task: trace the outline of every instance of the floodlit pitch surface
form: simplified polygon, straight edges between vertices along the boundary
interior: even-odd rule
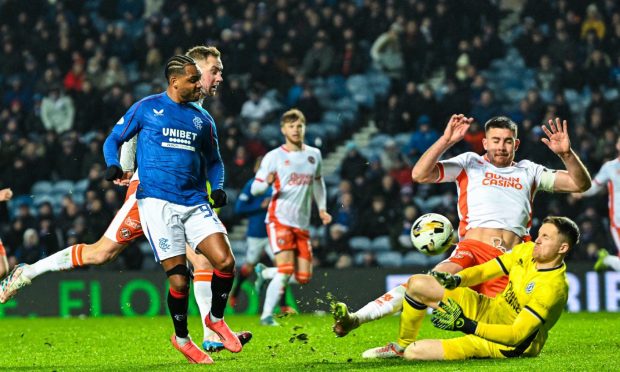
[[[565,313],[551,332],[548,342],[539,357],[502,360],[473,360],[453,362],[408,362],[401,360],[363,360],[360,354],[365,350],[396,339],[399,318],[395,316],[365,325],[343,338],[336,338],[331,331],[332,319],[328,316],[297,315],[281,319],[282,327],[261,327],[256,316],[228,316],[227,320],[233,329],[251,330],[255,337],[238,355],[225,351],[214,354],[215,365],[204,367],[190,365],[170,344],[169,337],[172,332],[171,320],[165,317],[146,317],[124,318],[117,317],[60,319],[56,318],[0,318],[1,335],[0,340],[0,370],[71,370],[114,371],[121,370],[178,371],[187,369],[208,368],[212,370],[241,371],[267,370],[271,371],[311,369],[316,370],[402,370],[406,367],[429,371],[450,370],[574,371],[620,370],[620,313]],[[438,337],[455,337],[458,333],[434,330],[427,317],[420,334],[421,338]],[[191,317],[190,332],[196,340],[201,340],[202,330],[197,317]]]

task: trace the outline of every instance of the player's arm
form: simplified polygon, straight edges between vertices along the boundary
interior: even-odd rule
[[[118,154],[121,144],[127,141],[136,135],[141,130],[141,122],[139,118],[139,114],[141,102],[139,102],[134,104],[116,124],[104,142],[103,149],[104,156],[107,167],[105,178],[110,181],[122,178],[122,172],[121,165]]]
[[[271,194],[271,188],[268,189],[265,194],[259,197],[254,197],[250,191],[253,179],[246,184],[241,192],[238,197],[235,206],[235,214],[242,216],[246,216],[251,215],[258,212],[264,212],[265,208],[263,208],[263,201],[265,197]]]
[[[204,142],[203,152],[205,156],[206,162],[205,164],[207,177],[211,187],[210,197],[212,201],[212,207],[217,208],[224,207],[227,203],[227,195],[223,189],[224,185],[224,175],[225,177],[224,164],[219,149],[219,144],[216,129],[214,124],[212,124],[211,139]]]
[[[120,150],[120,162],[123,173],[122,177],[120,181],[114,179],[114,183],[121,186],[128,186],[131,178],[134,174],[137,142],[137,135],[128,141],[123,143]]]
[[[326,185],[323,177],[322,176],[322,158],[319,152],[317,166],[312,186],[313,194],[316,203],[319,211],[319,216],[324,226],[330,224],[332,220],[331,215],[327,212],[326,207]]]
[[[432,271],[429,274],[435,278],[441,285],[448,289],[453,289],[457,287],[470,287],[504,275],[508,275],[509,272],[512,265],[512,252],[508,252],[494,259],[481,264],[463,270],[456,274]]]
[[[550,150],[560,157],[567,170],[560,170],[556,172],[553,187],[553,192],[583,192],[589,189],[592,183],[591,177],[588,171],[575,152],[572,150],[568,133],[566,120],[560,122],[559,117],[554,120],[548,120],[549,128],[543,124],[542,129],[548,138],[542,138],[541,141],[548,146]]]
[[[270,185],[274,182],[275,178],[275,166],[272,165],[272,152],[268,152],[262,160],[251,186],[250,191],[252,195],[256,196],[264,194],[268,189]]]
[[[610,180],[610,175],[613,171],[610,168],[610,162],[606,162],[602,167],[596,175],[593,180],[592,185],[588,190],[581,194],[577,194],[581,197],[590,197],[595,195],[605,189],[605,185],[607,185]]]
[[[454,114],[450,119],[442,136],[432,145],[424,153],[416,163],[412,170],[412,178],[414,182],[421,183],[433,183],[438,181],[441,175],[440,170],[437,164],[441,156],[450,148],[455,144],[462,140],[470,125],[473,120],[472,118],[468,118],[461,114]]]
[[[474,333],[475,335],[488,340],[494,342],[509,346],[516,346],[522,343],[538,329],[543,324],[544,320],[540,315],[530,308],[527,305],[519,314],[512,324],[498,324],[478,323]]]

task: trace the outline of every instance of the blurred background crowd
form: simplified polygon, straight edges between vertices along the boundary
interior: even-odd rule
[[[0,205],[1,235],[11,261],[30,263],[76,242],[93,242],[100,237],[123,200],[125,190],[101,179],[105,166],[100,147],[111,127],[136,100],[164,89],[163,64],[167,58],[200,44],[215,45],[222,53],[225,81],[207,107],[217,123],[222,156],[226,167],[226,187],[233,205],[240,188],[252,177],[255,160],[280,143],[278,116],[289,107],[298,107],[308,116],[307,142],[322,149],[324,159],[334,154],[339,164],[325,176],[329,191],[328,206],[335,218],[332,225],[311,230],[317,265],[326,267],[423,265],[438,261],[412,251],[408,233],[412,223],[420,214],[432,211],[446,215],[457,225],[455,185],[413,185],[409,171],[418,158],[441,134],[450,114],[463,113],[476,119],[465,139],[444,156],[467,151],[482,153],[483,122],[502,113],[518,122],[521,142],[516,159],[526,158],[553,168],[564,168],[559,159],[541,143],[541,124],[556,116],[568,120],[573,147],[594,176],[603,162],[617,156],[620,68],[620,8],[615,1],[525,0],[516,11],[502,8],[493,0],[448,1],[444,0],[301,0],[215,0],[196,2],[177,0],[0,0],[0,32],[2,55],[0,62],[0,188],[11,187],[16,195],[9,204]],[[610,247],[606,196],[579,200],[570,195],[541,195],[536,198],[533,229],[548,214],[565,215],[578,221],[582,232],[581,248],[571,252],[571,260],[594,260],[597,247]],[[118,262],[107,266],[134,269],[153,267],[149,248],[126,249]],[[233,232],[242,220],[230,205],[221,210],[222,219]],[[357,143],[351,135],[369,126],[378,130],[367,143]],[[238,258],[243,258],[243,237],[232,242]]]

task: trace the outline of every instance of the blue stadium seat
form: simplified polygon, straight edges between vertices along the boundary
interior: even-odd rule
[[[75,183],[75,187],[73,192],[76,194],[81,194],[85,193],[90,183],[89,179],[84,179],[80,180]]]
[[[31,189],[31,193],[35,195],[49,194],[53,192],[53,186],[51,182],[47,181],[37,181],[32,187]]]
[[[69,194],[73,193],[75,186],[73,182],[74,181],[66,180],[61,180],[54,183],[53,188],[53,193],[63,195]]]
[[[398,267],[402,266],[402,255],[398,252],[378,252],[376,256],[377,261],[381,267]]]
[[[427,266],[429,263],[429,257],[424,254],[414,250],[414,251],[407,252],[403,258],[403,266]]]
[[[371,241],[369,238],[361,236],[354,236],[349,239],[349,246],[354,250],[363,251],[367,251],[371,250]]]
[[[392,247],[391,241],[389,236],[381,236],[374,238],[371,242],[371,249],[376,252],[383,251],[390,251]]]

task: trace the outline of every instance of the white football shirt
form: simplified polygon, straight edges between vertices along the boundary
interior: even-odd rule
[[[452,158],[438,162],[440,176],[436,182],[456,182],[458,196],[459,236],[464,236],[467,230],[480,227],[487,228],[496,228],[511,231],[520,237],[528,236],[532,221],[532,205],[534,197],[539,187],[543,173],[550,171],[542,166],[527,160],[522,160],[507,167],[499,168],[491,164],[486,157],[472,152],[468,152]]]
[[[321,169],[322,157],[319,149],[304,144],[301,151],[289,151],[283,146],[278,147],[265,155],[256,174],[255,182],[264,182],[270,173],[275,173],[276,177],[272,186],[273,190],[266,218],[267,223],[273,222],[288,226],[307,229],[310,223],[313,183],[320,180],[322,176]]]
[[[620,199],[617,197],[620,196],[620,159],[616,158],[603,164],[603,165],[595,177],[594,177],[591,189],[584,194],[588,196],[592,195],[600,191],[603,187],[607,186],[609,197],[608,203],[610,223],[614,228],[620,228],[620,214],[617,212],[620,211]]]

